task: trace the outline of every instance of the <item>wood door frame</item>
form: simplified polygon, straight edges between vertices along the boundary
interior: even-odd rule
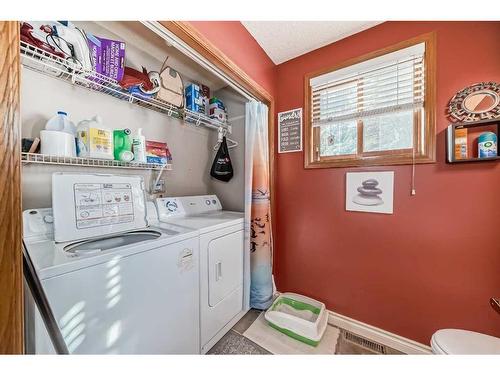
[[[275,139],[275,98],[270,94],[237,65],[193,26],[189,22],[181,21],[157,21],[190,47],[197,52],[256,98],[268,106],[269,110],[268,118],[269,166],[269,176],[271,208],[271,217],[276,219],[275,210],[275,151],[274,143]],[[272,229],[275,230],[276,221],[272,220]]]
[[[19,26],[17,21],[0,21],[0,93],[1,97],[0,150],[0,165],[1,169],[0,180],[0,220],[2,224],[0,228],[0,354],[20,354],[24,353],[23,332],[23,294],[22,247],[21,188],[20,131],[19,88],[20,73],[19,36]]]

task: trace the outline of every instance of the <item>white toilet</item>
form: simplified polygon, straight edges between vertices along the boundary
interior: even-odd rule
[[[500,338],[495,337],[471,331],[456,329],[441,329],[434,333],[431,339],[431,346],[433,353],[438,354],[500,354]]]

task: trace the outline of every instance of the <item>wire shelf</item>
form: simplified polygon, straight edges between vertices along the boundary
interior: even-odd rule
[[[210,118],[204,114],[195,112],[187,109],[183,109],[184,117],[185,121],[197,126],[203,126],[214,129],[225,128],[231,134],[231,126],[226,123],[223,123],[215,119]]]
[[[77,157],[57,156],[23,152],[21,160],[23,164],[37,163],[38,164],[51,164],[89,167],[110,168],[140,169],[149,170],[158,170],[162,169],[168,171],[172,170],[172,164],[143,163],[125,162],[113,160]]]
[[[143,97],[139,95],[129,93],[123,90],[117,81],[93,71],[85,71],[77,64],[70,59],[66,60],[24,42],[20,42],[20,48],[22,65],[29,69],[95,92],[99,92],[136,105],[151,110],[179,119],[196,126],[204,126],[213,129],[225,128],[231,134],[231,127],[227,124],[211,118],[202,113],[198,113],[185,109],[178,108],[162,100],[150,97]]]

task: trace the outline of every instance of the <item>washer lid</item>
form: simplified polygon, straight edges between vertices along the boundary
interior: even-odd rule
[[[163,222],[170,223],[184,227],[195,229],[200,231],[200,233],[204,233],[228,227],[233,225],[244,224],[244,213],[240,212],[226,211],[216,211],[213,212],[195,215],[192,215],[162,219]]]
[[[115,262],[122,258],[146,251],[162,248],[174,243],[198,236],[198,232],[191,229],[162,223],[157,226],[152,226],[145,230],[139,231],[139,241],[134,243],[133,239],[135,231],[107,236],[101,243],[86,240],[73,242],[57,243],[45,236],[25,238],[26,249],[33,263],[37,276],[41,280],[86,268],[111,261]],[[147,232],[151,232],[152,236],[148,236]]]
[[[436,331],[432,337],[433,344],[437,345],[439,350],[448,354],[500,354],[500,338],[495,337],[475,332],[457,329],[443,329]]]

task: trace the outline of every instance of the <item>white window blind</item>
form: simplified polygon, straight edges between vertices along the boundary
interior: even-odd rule
[[[424,58],[425,50],[425,42],[368,60],[310,79],[311,93],[311,113],[313,126],[327,125],[409,110],[413,108],[422,108],[424,104],[425,90]]]

